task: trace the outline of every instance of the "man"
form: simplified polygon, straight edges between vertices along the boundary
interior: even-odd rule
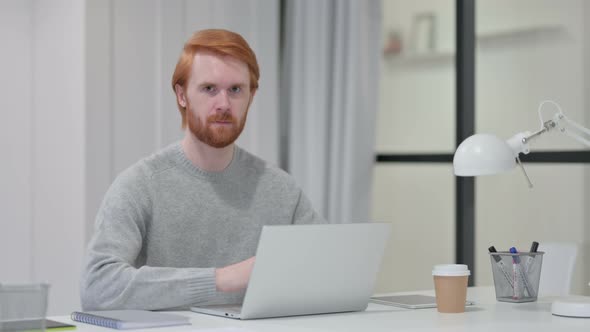
[[[81,285],[82,306],[86,310],[125,309],[160,309],[182,307],[197,303],[235,303],[241,301],[253,267],[258,239],[263,225],[276,224],[320,223],[325,221],[312,209],[309,201],[288,174],[241,149],[234,144],[244,127],[248,111],[258,87],[259,70],[255,55],[241,35],[225,30],[204,30],[194,34],[185,45],[175,70],[172,82],[185,133],[183,140],[164,149],[132,166],[117,177],[105,197],[96,219],[95,233],[88,247]]]

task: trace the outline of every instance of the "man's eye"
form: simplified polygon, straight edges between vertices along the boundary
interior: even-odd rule
[[[236,87],[232,87],[230,90],[231,92],[235,94],[235,93],[239,93],[241,90],[241,88],[237,86]]]
[[[203,89],[204,92],[209,92],[207,93],[215,92],[215,87],[213,86],[204,86]]]

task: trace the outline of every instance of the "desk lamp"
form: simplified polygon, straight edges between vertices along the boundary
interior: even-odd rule
[[[529,144],[533,139],[547,132],[556,130],[590,147],[590,129],[584,127],[567,118],[563,113],[559,105],[551,100],[547,100],[540,103],[538,111],[541,122],[541,129],[533,133],[527,131],[519,133],[505,141],[493,135],[487,134],[475,134],[464,140],[458,147],[454,155],[453,164],[455,176],[475,176],[495,174],[511,170],[518,164],[524,175],[531,189],[533,186],[519,158],[520,153],[526,154],[530,153]],[[552,314],[569,317],[583,317],[590,318],[590,297],[581,296],[556,299],[552,305]],[[554,105],[558,110],[551,119],[544,121],[541,113],[543,106],[548,103]]]

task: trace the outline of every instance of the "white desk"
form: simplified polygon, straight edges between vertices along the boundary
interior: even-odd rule
[[[517,332],[532,331],[537,332],[552,331],[590,331],[590,319],[556,317],[550,313],[551,298],[541,298],[536,302],[516,304],[499,302],[496,301],[493,287],[476,287],[468,289],[468,299],[475,301],[475,305],[467,308],[464,314],[440,314],[435,309],[405,309],[375,304],[369,304],[367,311],[361,312],[278,318],[243,321],[188,312],[175,312],[191,318],[192,326],[148,329],[153,332],[184,331],[231,332],[289,332],[294,331],[303,332],[390,331],[499,331],[504,332],[513,331]],[[73,322],[66,316],[48,318],[77,325],[77,332],[111,331],[115,330]],[[423,291],[421,292],[407,292],[414,294],[434,295],[433,291]]]

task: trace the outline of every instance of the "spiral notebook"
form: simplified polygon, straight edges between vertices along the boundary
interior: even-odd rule
[[[133,329],[170,326],[183,325],[191,325],[188,317],[165,313],[140,310],[114,310],[110,311],[101,311],[73,312],[70,318],[74,321],[106,327],[116,329]]]

